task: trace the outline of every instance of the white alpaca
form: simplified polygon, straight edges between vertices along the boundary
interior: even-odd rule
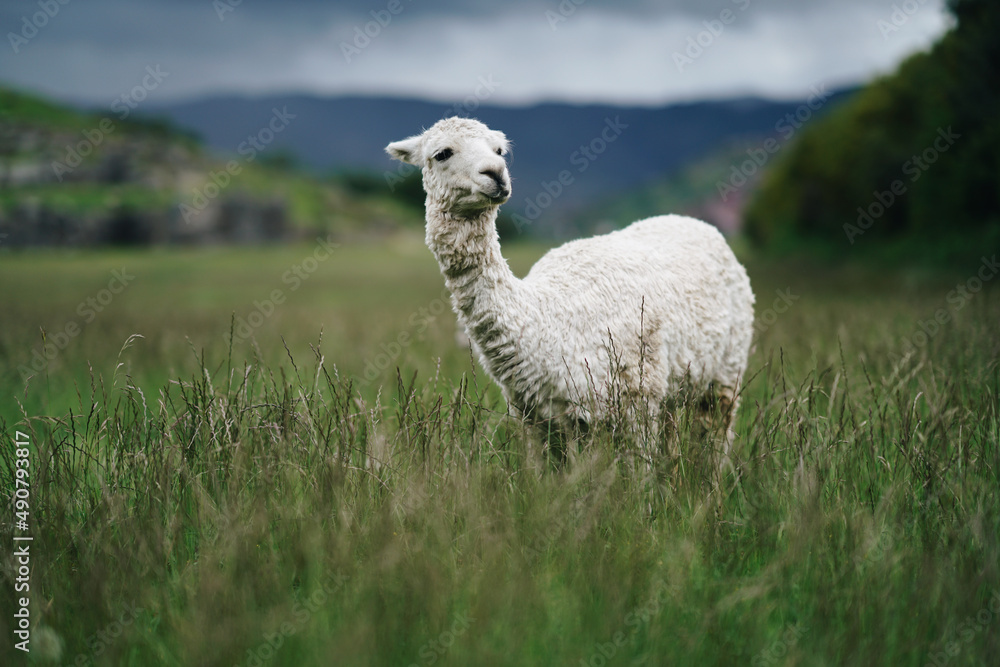
[[[655,407],[684,390],[694,390],[722,409],[728,427],[735,412],[737,389],[745,371],[751,342],[754,298],[746,273],[719,232],[703,221],[672,215],[646,219],[606,235],[570,242],[543,255],[523,280],[515,277],[502,256],[495,224],[499,206],[510,198],[511,186],[505,159],[508,143],[504,135],[473,119],[448,117],[421,134],[386,146],[391,157],[421,167],[426,193],[426,242],[439,263],[461,325],[465,327],[483,367],[501,388],[509,405],[531,422],[561,426],[591,423],[606,416],[613,392],[625,392]]]

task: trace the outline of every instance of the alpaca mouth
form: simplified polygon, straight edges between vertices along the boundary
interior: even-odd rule
[[[510,198],[511,192],[510,188],[504,185],[497,184],[497,187],[491,192],[484,191],[483,193],[492,203],[504,203]]]

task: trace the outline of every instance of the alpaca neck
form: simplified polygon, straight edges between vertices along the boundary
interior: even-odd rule
[[[468,320],[478,315],[483,308],[491,308],[495,299],[507,300],[514,297],[520,282],[514,275],[502,256],[495,224],[497,207],[487,209],[473,217],[457,217],[427,201],[427,219],[426,242],[437,260],[447,287],[453,295],[458,314]]]
[[[456,217],[428,199],[427,206],[427,244],[437,259],[459,319],[480,352],[482,363],[498,383],[507,390],[516,384],[515,376],[526,363],[519,341],[525,321],[532,310],[522,283],[513,273],[502,256],[495,222],[498,208],[493,207],[471,218]],[[518,402],[520,397],[507,396]]]

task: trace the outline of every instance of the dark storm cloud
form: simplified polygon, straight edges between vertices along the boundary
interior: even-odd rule
[[[0,81],[62,97],[103,105],[131,88],[147,66],[158,65],[171,74],[151,97],[165,100],[217,92],[288,92],[412,94],[443,99],[463,98],[477,89],[480,76],[501,82],[490,94],[492,101],[514,103],[545,99],[654,103],[676,99],[749,93],[795,97],[818,81],[834,85],[857,82],[894,66],[903,56],[933,41],[946,26],[941,0],[927,0],[897,33],[887,34],[877,26],[892,13],[892,3],[866,0],[683,0],[676,2],[589,0],[487,2],[483,0],[370,0],[326,1],[148,0],[40,0],[44,6],[59,8],[30,38],[18,40],[27,20],[41,12],[39,0],[0,3],[0,29],[8,37],[0,47]],[[723,16],[731,18],[720,35],[700,35]],[[692,50],[690,41],[700,37],[706,46]]]
[[[651,0],[565,0],[577,6],[639,17],[669,14],[685,14],[697,17],[713,17],[734,4],[731,0],[675,0],[667,2]],[[543,2],[524,0],[508,0],[504,2],[493,0],[401,0],[405,3],[419,3],[421,10],[430,14],[444,14],[454,16],[481,17],[530,12],[558,11],[562,0]],[[271,0],[253,2],[254,10],[284,12],[291,7],[316,12],[328,12],[341,15],[366,16],[372,10],[379,10],[388,3],[369,0],[349,0],[332,3],[327,0]],[[771,12],[803,13],[813,7],[830,4],[828,0],[752,0],[753,6]],[[158,4],[202,6],[211,3],[200,0],[181,0],[175,3],[164,0],[145,0],[142,4]],[[841,0],[840,5],[872,5],[871,0]]]

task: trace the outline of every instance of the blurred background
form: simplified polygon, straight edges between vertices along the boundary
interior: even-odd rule
[[[0,65],[0,232],[4,247],[256,243],[315,236],[376,237],[420,226],[423,197],[418,175],[389,163],[382,146],[452,114],[476,117],[511,137],[515,198],[504,208],[503,237],[563,238],[623,225],[639,217],[667,211],[694,214],[767,247],[805,239],[837,256],[856,250],[843,225],[863,223],[866,240],[916,241],[940,251],[937,236],[980,231],[998,220],[996,11],[989,2],[928,0],[902,2],[739,0],[657,3],[586,0],[541,3],[431,2],[280,2],[105,0],[85,4],[26,1],[4,3],[0,15],[8,44]],[[944,168],[906,162],[933,147],[939,129],[952,127],[960,138],[948,147]],[[900,178],[906,195],[870,224],[862,213]],[[609,142],[600,137],[606,122],[618,122]],[[559,173],[566,169],[572,183],[557,189]]]

